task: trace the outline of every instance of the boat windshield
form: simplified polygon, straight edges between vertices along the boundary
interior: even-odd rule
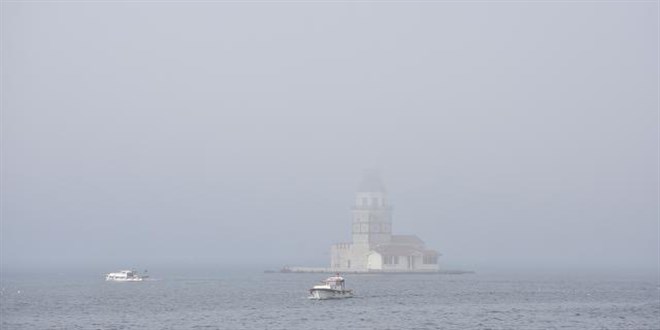
[[[323,282],[327,285],[333,288],[342,288],[343,290],[344,284],[344,279],[340,277],[332,277],[328,278]]]

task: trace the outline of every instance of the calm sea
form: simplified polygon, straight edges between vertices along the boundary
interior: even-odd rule
[[[0,302],[1,329],[530,329],[660,329],[660,287],[657,275],[616,275],[579,276],[568,273],[551,275],[492,274],[438,275],[346,275],[348,287],[353,289],[358,297],[341,300],[315,301],[307,299],[307,290],[326,275],[320,274],[268,274],[257,271],[163,272],[151,271],[152,280],[139,283],[106,283],[101,274],[87,272],[40,274],[2,274]]]

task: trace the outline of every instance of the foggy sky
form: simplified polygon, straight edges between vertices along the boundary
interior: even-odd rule
[[[34,265],[95,265],[148,267],[153,264],[328,265],[330,244],[350,240],[350,206],[364,169],[379,169],[394,205],[393,232],[417,235],[442,254],[440,267],[474,269],[486,266],[652,268],[658,267],[658,7],[654,2],[587,3],[323,2],[312,3],[278,2],[196,2],[86,3],[2,2],[2,62],[0,263],[6,268]]]

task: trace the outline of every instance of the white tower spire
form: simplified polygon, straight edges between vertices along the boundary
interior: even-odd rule
[[[384,185],[378,174],[375,170],[367,170],[365,174],[356,194],[355,204],[352,208],[352,238],[353,244],[372,246],[383,243],[388,243],[391,239],[391,206],[387,198],[387,193]]]

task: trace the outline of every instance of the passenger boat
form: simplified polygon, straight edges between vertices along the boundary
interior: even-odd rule
[[[348,298],[353,297],[352,290],[346,289],[345,286],[345,279],[337,274],[333,276],[326,279],[309,290],[310,295],[309,299],[315,299],[319,300],[330,299],[335,299]]]
[[[142,281],[148,276],[139,276],[135,271],[131,270],[120,270],[122,271],[106,274],[106,281],[129,282],[137,282]]]

